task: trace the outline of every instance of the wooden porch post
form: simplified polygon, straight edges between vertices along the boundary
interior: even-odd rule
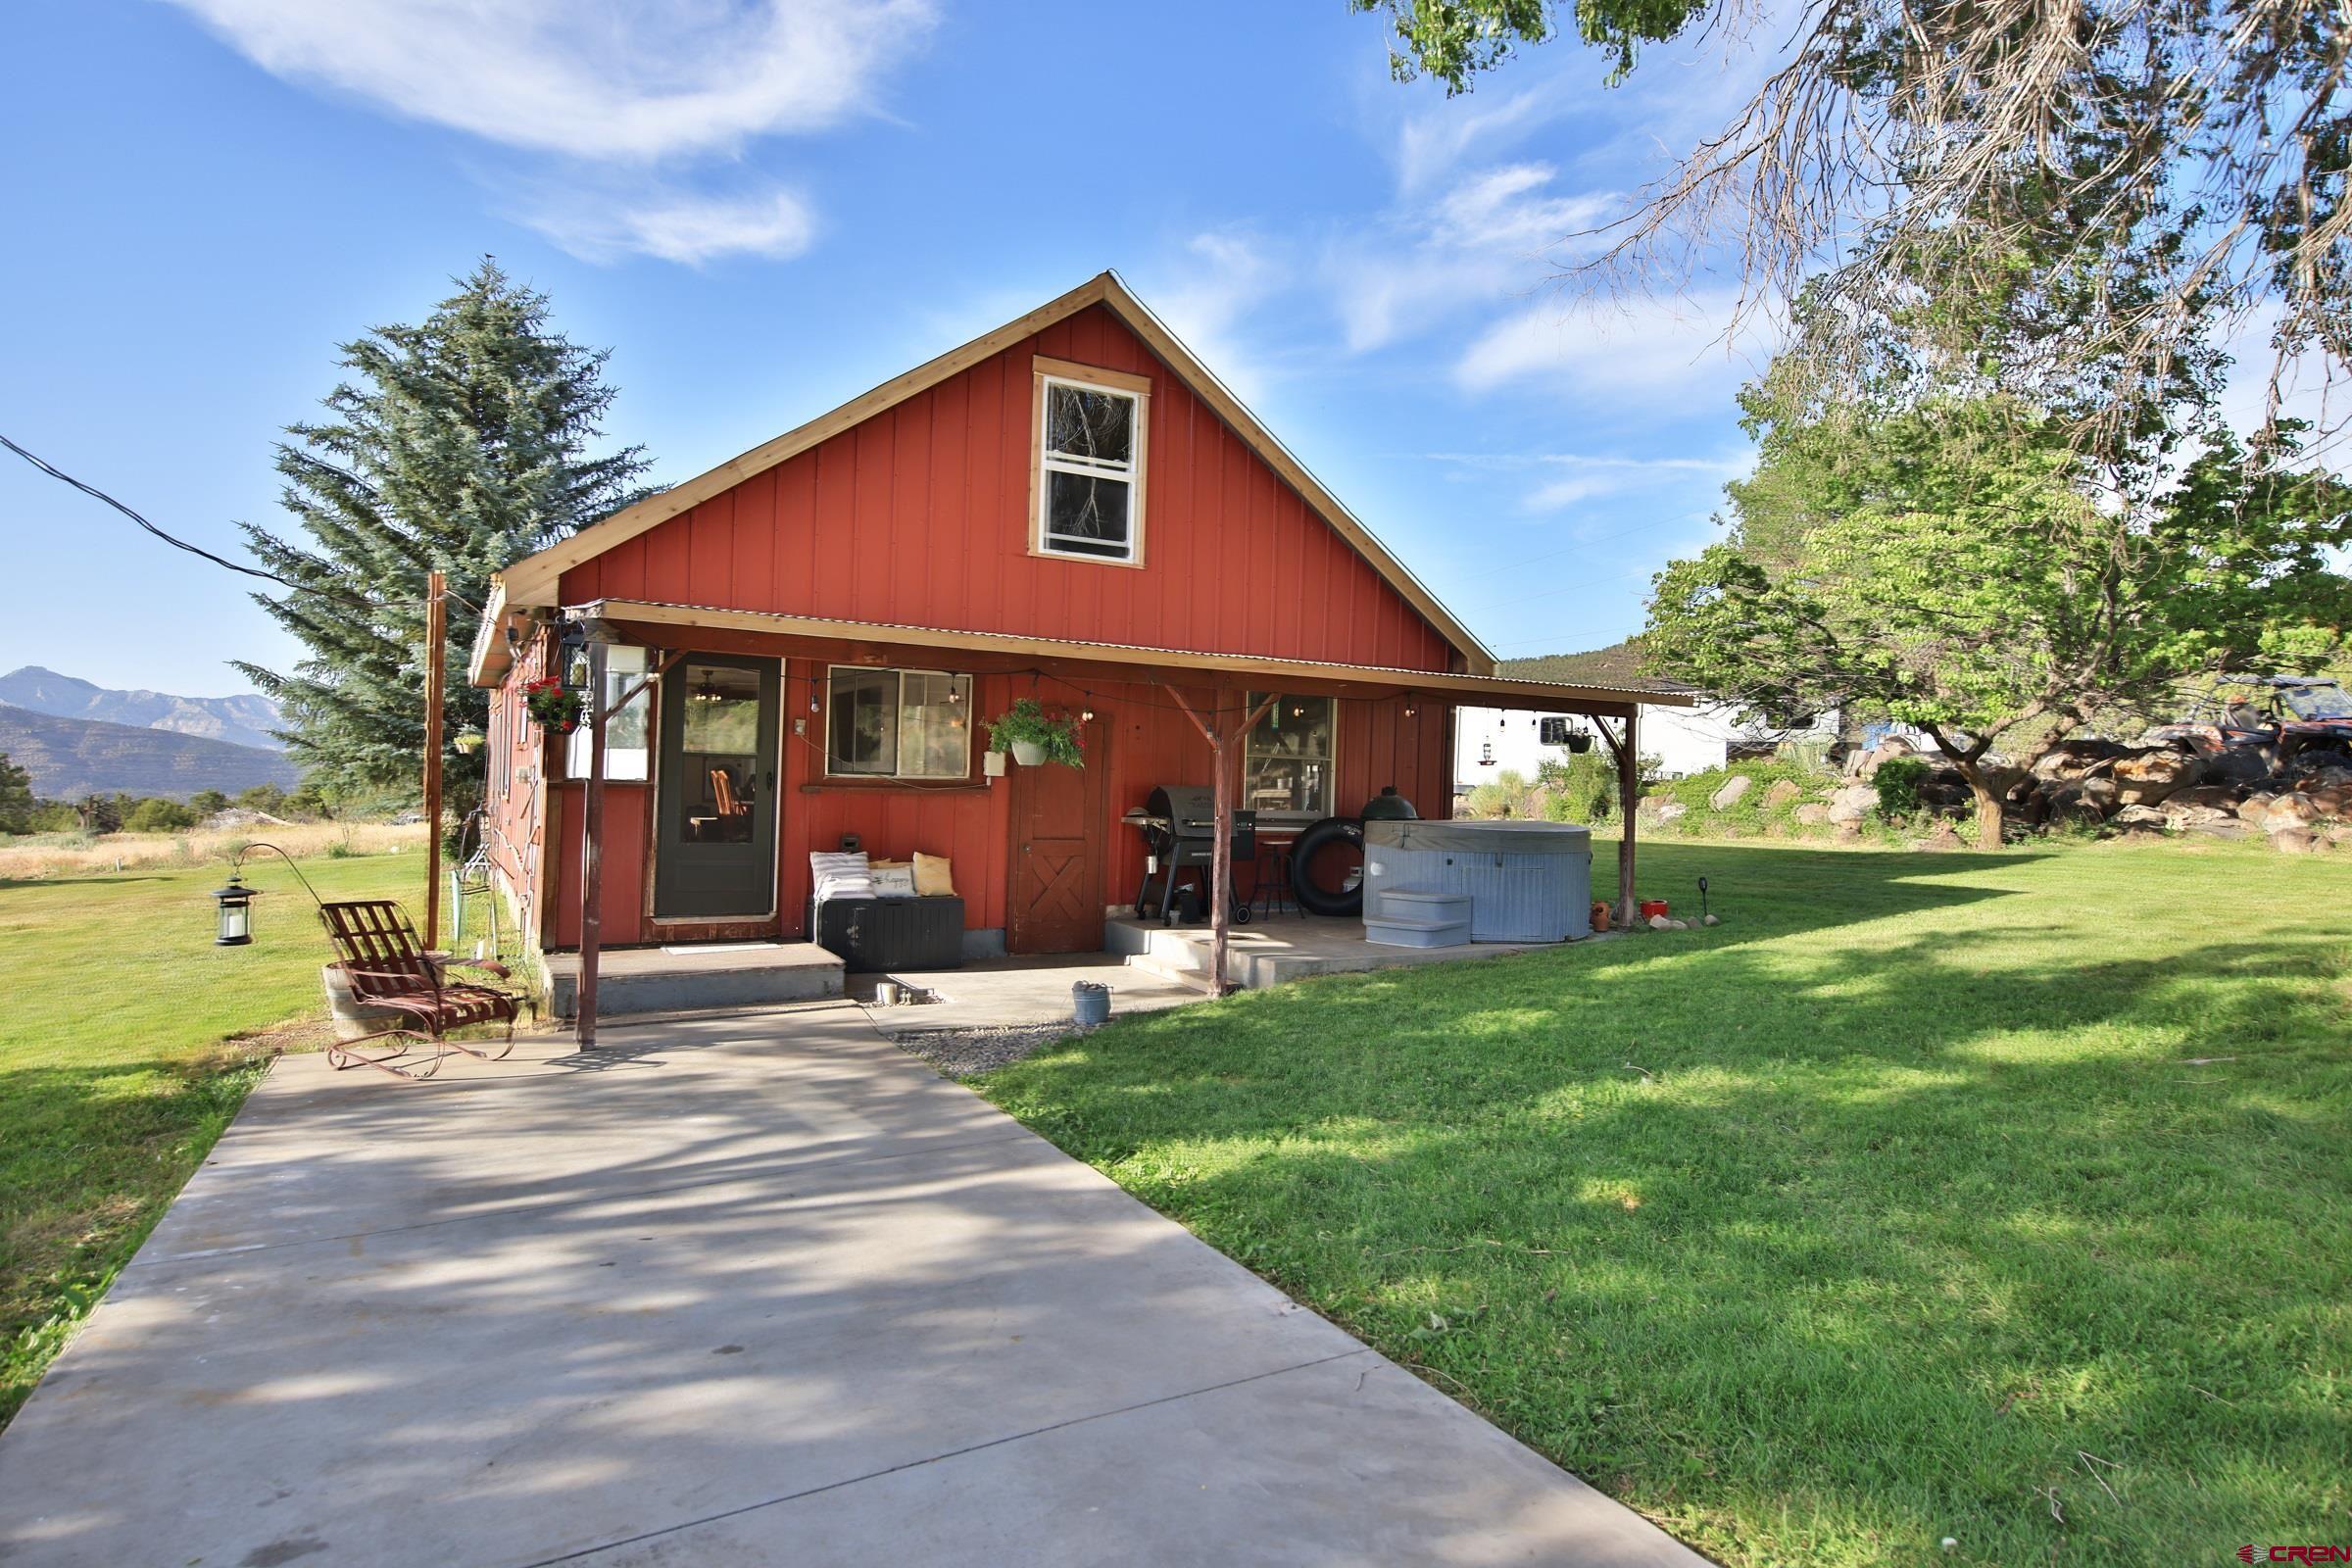
[[[423,772],[423,814],[427,828],[425,912],[422,946],[429,952],[438,948],[441,906],[441,835],[443,780],[443,739],[446,650],[446,583],[443,571],[429,572],[426,605]]]
[[[585,708],[590,730],[589,770],[585,784],[582,825],[580,963],[576,997],[578,1045],[591,1050],[596,1042],[597,997],[601,940],[601,843],[604,823],[607,717],[603,699],[609,651],[599,628],[591,628],[587,652],[589,696]]]
[[[1208,743],[1211,757],[1214,834],[1211,868],[1211,970],[1209,995],[1223,998],[1233,990],[1227,977],[1233,873],[1231,855],[1234,804],[1227,742],[1244,736],[1280,697],[1272,693],[1253,710],[1246,710],[1242,721],[1229,732],[1221,732],[1203,719],[1172,685],[1165,688]],[[1221,707],[1212,710],[1212,715],[1221,714]]]
[[[1631,924],[1636,905],[1637,818],[1641,796],[1637,724],[1638,704],[1624,717],[1622,741],[1610,733],[1605,721],[1594,720],[1614,753],[1619,774],[1619,803],[1621,829],[1618,857],[1618,897],[1614,919],[1621,929]]]

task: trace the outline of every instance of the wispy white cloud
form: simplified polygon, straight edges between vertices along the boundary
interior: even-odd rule
[[[1739,300],[1736,290],[1716,289],[1678,298],[1645,301],[1607,311],[1568,311],[1558,302],[1531,306],[1492,324],[1466,347],[1453,367],[1453,381],[1466,391],[1485,394],[1512,384],[1534,383],[1623,400],[1653,401],[1712,385],[1728,390],[1761,367],[1758,339],[1731,340]]]
[[[1170,262],[1156,269],[1153,282],[1166,281],[1149,296],[1149,303],[1175,333],[1245,402],[1254,401],[1275,374],[1265,356],[1249,347],[1245,328],[1254,311],[1289,285],[1292,270],[1278,249],[1251,231],[1235,228],[1194,234]]]
[[[345,91],[408,117],[446,125],[500,144],[592,160],[641,160],[735,150],[755,136],[820,129],[869,107],[876,74],[923,35],[933,19],[929,0],[667,0],[663,4],[584,6],[573,0],[173,0],[272,74]]]
[[[609,262],[633,253],[692,266],[728,257],[747,256],[782,260],[803,254],[812,242],[818,225],[807,204],[796,193],[778,188],[738,195],[711,195],[655,192],[632,199],[584,201],[576,191],[567,191],[550,205],[521,215],[564,249],[590,262]]]
[[[1464,102],[1450,99],[1405,118],[1398,129],[1394,151],[1397,188],[1404,197],[1415,197],[1476,153],[1491,157],[1567,112],[1577,97],[1547,84],[1494,100]]]
[[[1478,170],[1336,237],[1326,248],[1321,269],[1350,352],[1364,353],[1525,294],[1555,270],[1555,261],[1611,209],[1613,199],[1607,192],[1565,192],[1556,188],[1556,171],[1542,163],[1519,163]]]
[[[695,162],[739,155],[760,137],[816,131],[874,111],[885,70],[922,42],[934,20],[933,0],[654,0],[650,3],[587,5],[578,0],[172,0],[271,74],[360,99],[398,116],[454,129],[536,160],[499,182],[536,192],[516,215],[572,253],[603,262],[636,253],[691,265],[733,254],[784,259],[806,251],[817,227],[805,196],[779,185],[713,194],[694,176]]]
[[[1753,453],[1741,450],[1712,457],[1644,457],[1605,453],[1432,453],[1429,460],[1468,470],[1503,476],[1520,476],[1534,483],[1520,498],[1520,510],[1532,514],[1554,514],[1597,499],[1673,492],[1708,497],[1726,482],[1742,476],[1753,468]]]

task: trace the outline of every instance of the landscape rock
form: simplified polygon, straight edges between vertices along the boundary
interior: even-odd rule
[[[2276,831],[2278,827],[2306,825],[2328,814],[2311,796],[2298,793],[2289,793],[2277,798],[2270,803],[2263,819],[2266,831]]]
[[[2310,854],[2318,852],[2323,846],[2319,838],[2306,828],[2295,826],[2273,831],[2268,835],[2271,846],[2281,853],[2294,854]]]
[[[1701,925],[1711,927],[1720,924],[1720,918],[1711,912],[1702,916]]]
[[[2236,803],[2235,791],[2228,785],[2205,783],[2179,792],[2166,803],[2168,809],[2174,806],[2205,808],[2234,813]]]
[[[2096,767],[2125,754],[2126,748],[2116,743],[2090,739],[2078,739],[2060,743],[2033,761],[2031,772],[2044,780],[2075,781],[2084,778]]]
[[[2267,814],[2277,797],[2267,793],[2256,793],[2248,796],[2236,806],[2237,815],[2250,822],[2260,823]]]
[[[1856,784],[1841,788],[1834,794],[1829,804],[1828,820],[1834,823],[1859,824],[1877,805],[1877,792],[1872,786]]]
[[[1949,822],[1939,822],[1930,833],[1915,846],[1918,850],[1934,853],[1941,853],[1960,850],[1964,847],[1956,831]]]
[[[1670,822],[1686,814],[1689,808],[1680,802],[1668,801],[1659,807],[1655,814],[1659,822]]]
[[[2124,806],[2154,806],[2180,790],[2200,783],[2205,772],[2203,760],[2192,754],[2167,747],[2117,757],[2108,772],[2118,786],[2119,799]]]
[[[1767,788],[1761,800],[1762,807],[1767,809],[1776,809],[1800,800],[1804,792],[1794,780],[1785,778],[1776,781]]]
[[[1646,923],[1649,928],[1656,931],[1662,931],[1673,929],[1673,923],[1666,915],[1655,915],[1648,918]]]
[[[1827,803],[1809,802],[1796,808],[1792,814],[1793,821],[1809,826],[1823,824],[1831,819],[1832,808]]]
[[[2152,807],[2141,805],[2127,805],[2119,809],[2109,820],[2109,826],[2127,834],[2166,833],[2172,829],[2172,819],[2164,812]]]
[[[1888,736],[1872,749],[1856,754],[1847,760],[1847,773],[1858,780],[1870,780],[1885,760],[1915,755],[1915,749],[1900,737]]]
[[[2182,823],[2183,832],[2219,839],[2233,840],[2251,838],[2255,832],[2254,828],[2234,815],[2217,812],[2211,819],[2188,820]]]
[[[1712,796],[1709,803],[1712,809],[1719,811],[1730,809],[1747,795],[1753,786],[1753,780],[1745,774],[1733,774]]]

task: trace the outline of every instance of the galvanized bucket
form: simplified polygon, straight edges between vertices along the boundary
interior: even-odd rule
[[[1108,1021],[1110,1014],[1110,992],[1107,986],[1100,983],[1080,981],[1072,985],[1073,1021],[1080,1026],[1100,1025]]]

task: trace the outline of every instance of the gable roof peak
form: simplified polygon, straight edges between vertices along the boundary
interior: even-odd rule
[[[496,577],[507,608],[554,607],[563,573],[988,359],[1004,349],[1095,305],[1104,306],[1285,481],[1462,656],[1471,673],[1492,673],[1494,656],[1248,409],[1235,394],[1138,298],[1114,270],[1105,269],[1060,296],[688,481],[652,495],[506,568]]]

